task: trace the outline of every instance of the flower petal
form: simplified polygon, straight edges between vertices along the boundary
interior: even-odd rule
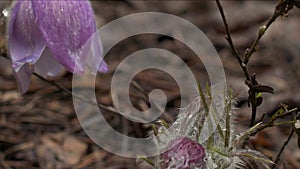
[[[97,69],[99,71],[104,73],[108,71],[108,67],[106,63],[105,62],[102,57],[103,55],[103,50],[101,41],[99,37],[97,35],[97,40],[96,42],[98,43],[93,43],[92,45],[93,49],[96,62],[93,62],[98,64],[96,65],[99,65]],[[98,63],[99,61],[100,63],[100,64]]]
[[[50,52],[48,48],[46,48],[43,53],[41,57],[36,63],[34,66],[34,71],[39,74],[43,76],[43,77],[52,76],[52,77],[56,76],[63,70],[63,66],[59,63],[56,60]]]
[[[9,44],[9,51],[12,61],[12,65],[15,72],[20,71],[21,67],[27,63],[34,64],[38,60],[42,53],[46,45],[37,26],[35,22],[35,18],[33,14],[31,1],[17,1],[15,5],[14,5],[12,9],[11,16],[9,24],[8,36]]]
[[[92,73],[96,73],[97,71],[102,72],[104,73],[108,71],[108,67],[102,57],[103,56],[103,52],[102,43],[100,37],[99,37],[97,32],[92,35],[92,36],[85,44],[81,54],[88,57],[85,58],[85,64],[89,67],[92,72]]]
[[[203,168],[206,166],[205,157],[205,150],[203,146],[196,141],[190,139],[186,137],[178,137],[167,144],[167,151],[161,153],[161,163],[164,168],[165,168],[188,169],[196,167]]]
[[[32,70],[29,65],[30,64],[26,64],[24,65],[20,68],[18,72],[15,72],[15,76],[17,80],[17,82],[22,94],[23,94],[28,90],[31,80]]]
[[[84,68],[82,55],[80,55],[82,47],[91,35],[96,31],[96,27],[94,15],[91,5],[87,0],[82,1],[72,0],[67,1],[32,1],[33,5],[33,10],[37,19],[38,24],[44,38],[46,42],[48,47],[53,55],[65,68],[74,73],[83,73],[83,68]]]

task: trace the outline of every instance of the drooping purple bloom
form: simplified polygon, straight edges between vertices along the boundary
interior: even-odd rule
[[[97,30],[93,11],[90,2],[86,0],[70,0],[66,1],[58,0],[53,0],[49,1],[45,0],[18,0],[12,7],[8,30],[9,50],[12,62],[12,66],[15,72],[18,83],[22,93],[26,92],[30,84],[30,80],[33,70],[45,77],[50,76],[55,76],[59,74],[63,68],[76,74],[82,74],[86,66],[93,68],[96,62],[86,61],[86,53],[83,53],[83,46],[87,43],[89,39]],[[102,60],[102,45],[99,38],[89,43],[95,54],[93,59]],[[107,72],[107,66],[103,61],[97,68],[98,72]]]
[[[205,150],[203,146],[197,142],[190,139],[186,137],[178,137],[170,142],[167,146],[167,151],[166,151],[160,155],[161,165],[162,163],[163,168],[167,168],[186,169],[192,169],[196,167],[199,168],[206,168],[205,156]]]

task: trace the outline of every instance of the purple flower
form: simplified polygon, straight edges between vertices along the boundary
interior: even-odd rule
[[[168,149],[166,152],[162,153],[160,157],[163,168],[167,168],[186,169],[192,169],[196,167],[203,168],[205,168],[206,164],[205,159],[205,150],[203,146],[197,142],[185,137],[180,137],[173,140],[168,144],[166,148]]]
[[[85,66],[92,68],[96,66],[94,61],[87,61],[86,55],[83,51],[83,47],[86,43],[90,44],[95,54],[94,58],[99,62],[102,60],[102,45],[100,39],[89,43],[89,39],[97,30],[93,11],[90,2],[86,0],[70,0],[66,1],[58,0],[53,0],[49,1],[45,0],[18,0],[12,8],[8,31],[9,47],[13,70],[15,71],[17,81],[22,93],[24,93],[28,90],[32,73],[34,71],[45,77],[50,76],[55,76],[59,74],[63,68],[76,74],[83,74]],[[103,61],[97,68],[99,72],[107,72],[107,66]]]

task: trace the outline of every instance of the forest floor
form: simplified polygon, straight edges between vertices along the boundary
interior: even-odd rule
[[[104,150],[93,142],[86,134],[80,125],[74,109],[72,97],[59,89],[33,76],[29,91],[22,96],[19,91],[9,61],[0,56],[0,168],[7,169],[93,169],[127,169],[138,168],[136,160],[117,156]],[[248,90],[244,82],[245,78],[241,69],[232,54],[225,38],[224,26],[215,2],[207,1],[96,1],[92,2],[97,18],[99,28],[108,23],[123,16],[140,12],[164,12],[183,18],[197,26],[210,40],[217,50],[225,70],[227,85],[233,90],[236,102],[236,119],[238,131],[245,131],[250,124],[251,110],[247,105]],[[258,81],[271,86],[276,90],[275,94],[265,94],[263,104],[258,108],[257,121],[264,114],[267,121],[277,109],[281,103],[287,104],[291,108],[300,107],[300,54],[300,10],[294,7],[287,18],[278,18],[259,43],[259,49],[252,57],[249,64],[249,71],[256,74]],[[207,77],[207,73],[201,61],[184,45],[173,39],[169,39],[160,35],[148,34],[135,36],[124,40],[116,45],[108,54],[105,59],[109,66],[109,72],[96,79],[96,93],[98,102],[107,106],[113,105],[110,87],[113,74],[115,69],[122,60],[132,53],[141,49],[152,47],[165,49],[179,56],[190,67],[198,81],[205,84]],[[251,45],[257,34],[259,27],[264,24],[273,12],[277,1],[222,1],[223,6],[226,13],[236,47],[242,53]],[[164,91],[168,100],[165,117],[169,117],[170,123],[176,117],[180,103],[180,92],[173,79],[165,73],[157,70],[140,72],[134,79],[146,93],[158,88]],[[287,125],[279,127],[268,128],[250,139],[248,146],[261,152],[271,159],[275,159],[277,154],[291,131],[291,127]],[[150,128],[148,124],[133,123],[113,113],[102,110],[108,122],[117,130],[133,137],[145,137]],[[300,168],[300,150],[297,144],[297,135],[294,134],[283,154],[277,168]],[[131,86],[130,98],[134,106],[142,111],[148,109],[149,104],[141,91]],[[66,89],[72,89],[72,74],[66,72],[53,80]],[[88,88],[92,85],[87,81],[76,87]],[[0,45],[5,44],[4,35],[0,41]],[[174,27],[174,32],[178,31]]]

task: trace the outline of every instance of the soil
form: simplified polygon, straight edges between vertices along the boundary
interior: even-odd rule
[[[29,91],[25,95],[20,94],[10,63],[7,59],[0,56],[0,169],[93,169],[130,169],[138,167],[135,159],[122,157],[110,153],[98,146],[82,129],[75,112],[71,95],[33,76]],[[246,130],[250,124],[251,110],[247,105],[248,89],[244,82],[245,78],[225,38],[225,29],[215,2],[195,0],[187,1],[106,1],[92,1],[99,28],[110,22],[123,16],[140,12],[161,12],[171,14],[182,18],[197,26],[208,38],[217,50],[225,71],[227,84],[233,91],[236,102],[236,115],[237,130],[241,132]],[[299,66],[300,40],[300,10],[295,7],[289,13],[288,17],[279,18],[273,23],[260,42],[258,51],[254,54],[249,63],[249,72],[255,74],[260,83],[272,86],[277,91],[273,94],[263,94],[263,104],[258,108],[257,121],[265,114],[263,121],[270,119],[281,103],[287,104],[289,108],[300,107],[300,71]],[[95,82],[97,101],[106,106],[114,105],[112,98],[111,85],[111,80],[117,66],[128,56],[134,52],[148,48],[160,48],[172,52],[183,60],[190,68],[198,81],[203,85],[210,82],[204,65],[194,52],[181,42],[170,37],[154,34],[145,34],[143,35],[136,35],[123,40],[113,47],[104,58],[110,68],[106,74],[98,74]],[[237,50],[242,53],[249,47],[255,39],[259,27],[263,25],[272,14],[276,5],[276,1],[220,1],[223,5]],[[140,110],[147,110],[150,106],[148,95],[153,89],[160,89],[164,91],[167,99],[166,112],[160,117],[170,122],[174,121],[180,107],[181,94],[178,86],[173,78],[165,72],[157,70],[144,70],[134,77],[135,84],[130,84],[130,100],[134,107]],[[248,146],[261,152],[271,159],[275,159],[281,147],[292,129],[290,125],[268,128],[255,136],[249,141]],[[120,132],[133,137],[146,137],[151,128],[150,124],[135,123],[115,113],[101,109],[105,118],[113,128]],[[290,169],[300,168],[300,152],[297,143],[298,136],[294,133],[291,140],[284,151],[277,167]],[[72,73],[64,72],[58,77],[50,79],[66,89],[72,90]],[[89,89],[94,85],[89,81],[83,81],[74,87],[84,90]],[[6,43],[5,28],[2,24],[1,28],[0,45],[2,49]],[[172,33],[177,34],[183,33],[174,27]],[[131,68],[126,66],[123,71],[127,72]],[[182,80],[187,80],[183,75]]]

